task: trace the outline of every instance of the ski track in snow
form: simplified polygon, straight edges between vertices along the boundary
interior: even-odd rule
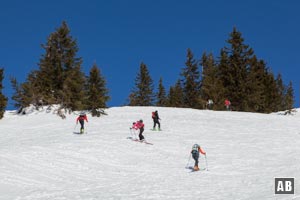
[[[71,200],[122,199],[129,200],[152,199],[177,200],[203,199],[207,200],[224,199],[300,199],[300,122],[299,108],[294,116],[285,116],[277,114],[260,114],[250,113],[200,110],[177,108],[135,107],[116,107],[105,110],[109,114],[96,119],[89,116],[89,123],[85,124],[87,134],[72,134],[79,129],[79,125],[75,126],[76,115],[71,114],[64,120],[50,113],[36,111],[26,115],[17,115],[12,112],[6,112],[4,117],[0,122],[0,200]],[[274,195],[274,177],[295,177],[296,195]],[[195,143],[199,143],[207,153],[207,166],[203,155],[199,160],[199,166],[208,170],[190,173],[186,166],[193,166],[193,159],[189,160],[191,147]],[[145,139],[155,145],[149,145],[125,139],[131,135],[129,128],[133,122],[143,118],[146,127],[144,133]],[[151,112],[158,109],[161,119],[162,131],[151,131],[152,125]]]

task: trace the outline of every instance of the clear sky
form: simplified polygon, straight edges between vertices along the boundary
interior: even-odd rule
[[[111,99],[107,106],[120,106],[126,104],[128,95],[133,87],[135,78],[142,61],[146,64],[157,89],[159,77],[163,77],[163,83],[167,90],[175,83],[186,60],[186,51],[189,47],[194,54],[195,58],[199,59],[204,51],[211,52],[217,57],[221,48],[227,45],[226,41],[234,26],[241,32],[246,44],[253,48],[258,58],[263,59],[276,75],[281,72],[286,85],[289,81],[293,82],[296,100],[295,106],[299,107],[300,73],[300,1],[296,0],[253,0],[249,1],[233,0],[136,0],[90,0],[86,1],[70,0],[53,0],[49,1],[35,0],[12,0],[1,2],[0,11],[0,67],[5,69],[4,89],[3,93],[10,98],[12,91],[9,76],[15,76],[19,82],[23,82],[31,70],[37,69],[39,60],[44,52],[40,45],[46,43],[48,37],[65,20],[70,28],[72,37],[76,39],[79,49],[78,56],[83,57],[83,70],[87,75],[93,63],[97,64],[107,81],[107,85]],[[10,99],[8,109],[13,109],[12,103]]]

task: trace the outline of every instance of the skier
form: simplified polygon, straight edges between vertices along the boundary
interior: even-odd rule
[[[158,124],[158,130],[160,130],[160,124],[159,120],[160,120],[157,109],[155,112],[152,112],[152,117],[154,125],[153,126],[153,130],[156,130],[156,124]]]
[[[230,109],[231,103],[227,98],[224,103],[227,110],[228,112]]]
[[[138,128],[139,130],[139,137],[140,141],[144,141],[144,136],[142,134],[144,130],[144,124],[142,119],[141,119],[138,121],[134,124],[133,123],[133,128],[137,130]]]
[[[198,144],[194,144],[192,148],[192,149],[191,153],[193,158],[195,161],[194,167],[194,171],[198,171],[199,169],[198,165],[199,161],[198,162],[199,156],[199,152],[204,155],[206,155],[206,153]]]
[[[213,107],[214,102],[213,101],[212,99],[208,99],[207,103],[206,106],[207,104],[207,109],[211,110]]]
[[[84,131],[84,119],[87,123],[88,121],[87,117],[85,113],[82,113],[77,117],[76,122],[77,125],[79,120],[81,126],[80,131],[81,135]]]

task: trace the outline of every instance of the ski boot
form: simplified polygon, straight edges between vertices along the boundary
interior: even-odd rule
[[[199,171],[199,167],[198,166],[194,166],[194,170],[193,168],[194,171]]]

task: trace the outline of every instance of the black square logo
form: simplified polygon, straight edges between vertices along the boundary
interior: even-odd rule
[[[294,194],[295,190],[294,192],[294,178],[275,178],[275,194]]]

